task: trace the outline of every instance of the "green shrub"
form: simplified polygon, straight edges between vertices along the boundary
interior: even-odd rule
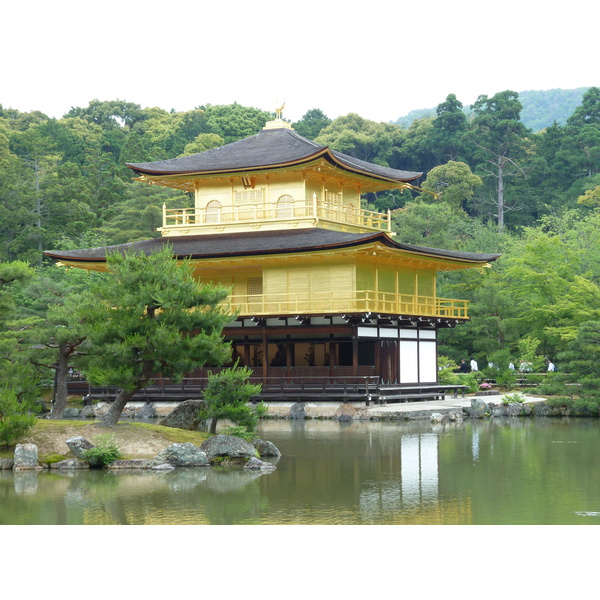
[[[23,436],[27,434],[36,422],[36,417],[30,412],[32,408],[30,404],[19,401],[15,393],[7,389],[0,389],[0,441],[7,447],[19,440]]]
[[[506,405],[516,403],[523,403],[526,399],[524,395],[519,392],[512,394],[510,394],[502,396],[502,404]]]
[[[572,407],[572,411],[575,415],[590,416],[598,416],[600,413],[600,399],[596,398],[581,398],[574,401]]]
[[[558,396],[549,398],[545,401],[547,405],[552,408],[571,409],[573,406],[574,402],[572,398],[567,396]]]
[[[256,435],[253,431],[249,431],[246,426],[229,426],[223,428],[222,433],[225,435],[233,436],[241,438],[251,443],[256,437]]]
[[[209,372],[208,382],[205,390],[203,399],[207,409],[199,411],[199,418],[203,420],[212,419],[209,433],[216,433],[216,424],[219,419],[227,419],[250,432],[254,431],[258,425],[260,417],[267,411],[266,406],[261,401],[257,404],[251,404],[251,399],[259,394],[261,390],[261,385],[248,383],[253,371],[245,367],[239,367],[237,363],[231,368],[225,369],[216,374]]]
[[[103,434],[94,439],[95,445],[94,447],[84,451],[83,456],[86,461],[88,461],[91,467],[101,468],[110,464],[121,457],[122,455],[120,450],[116,443],[114,435],[110,434]]]
[[[566,385],[561,379],[554,377],[549,375],[537,388],[537,391],[541,394],[547,396],[560,395],[564,395],[567,391]]]
[[[498,371],[495,377],[495,380],[498,386],[510,389],[514,387],[517,381],[517,373],[513,370],[508,369]]]

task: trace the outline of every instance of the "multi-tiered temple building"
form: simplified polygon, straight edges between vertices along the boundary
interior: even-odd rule
[[[198,279],[231,288],[230,303],[239,316],[223,330],[241,363],[249,366],[266,385],[275,382],[284,391],[309,383],[333,390],[343,382],[360,390],[366,380],[377,383],[377,393],[392,399],[408,386],[437,384],[437,333],[440,328],[452,327],[469,319],[467,301],[437,297],[436,274],[442,271],[486,266],[499,255],[457,252],[404,244],[392,233],[390,213],[382,214],[361,209],[361,194],[412,187],[422,173],[396,170],[362,161],[307,140],[278,118],[252,137],[195,155],[157,162],[128,164],[140,181],[190,192],[194,197],[193,208],[163,209],[162,237],[117,246],[45,253],[64,265],[97,270],[105,269],[107,251],[135,250],[150,253],[169,243],[176,258],[190,257]]]

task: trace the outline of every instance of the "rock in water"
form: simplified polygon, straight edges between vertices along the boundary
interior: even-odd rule
[[[281,457],[281,453],[278,449],[272,442],[263,440],[257,438],[253,440],[252,444],[256,449],[261,457]]]
[[[290,408],[290,412],[289,419],[306,419],[306,411],[305,406],[303,402],[295,402]]]
[[[30,470],[41,470],[42,468],[38,462],[38,447],[34,444],[17,444],[15,448],[13,470],[15,471]]]
[[[265,462],[259,460],[254,457],[249,459],[244,468],[246,470],[272,471],[276,469],[275,465]]]
[[[188,442],[189,443],[175,443],[160,451],[158,455],[150,461],[149,467],[155,467],[159,465],[166,464],[178,467],[208,467],[209,464],[206,453],[199,448]]]
[[[200,447],[206,454],[210,463],[217,457],[240,458],[247,458],[256,457],[257,451],[253,445],[239,437],[220,434],[212,437],[206,440]]]

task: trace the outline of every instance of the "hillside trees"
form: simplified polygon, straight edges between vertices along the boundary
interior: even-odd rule
[[[0,379],[0,433],[6,444],[15,433],[31,426],[32,422],[27,413],[33,408],[33,403],[37,397],[37,383],[38,379],[35,369],[29,359],[31,350],[27,341],[28,331],[38,323],[39,319],[35,317],[24,317],[18,314],[15,296],[16,287],[31,279],[34,275],[34,270],[25,263],[17,260],[10,263],[0,263],[0,371],[2,375]]]
[[[463,208],[466,201],[472,197],[477,189],[483,185],[482,180],[478,175],[474,175],[468,165],[462,162],[448,161],[447,163],[433,168],[429,172],[425,181],[422,186],[423,189],[437,195],[437,201],[445,201],[457,208]],[[424,194],[422,198],[427,199],[427,195]]]
[[[326,127],[331,124],[332,120],[323,113],[323,111],[317,108],[314,108],[307,111],[303,116],[300,121],[293,123],[293,128],[298,134],[311,140],[315,140],[319,136],[321,131]]]
[[[490,98],[485,95],[481,95],[472,107],[476,115],[473,123],[473,127],[470,139],[478,149],[475,157],[478,161],[478,165],[484,176],[488,176],[494,178],[496,182],[496,191],[495,198],[497,221],[499,231],[503,231],[505,213],[507,209],[505,193],[508,178],[524,174],[519,163],[524,151],[524,146],[526,142],[526,133],[525,128],[519,120],[520,113],[522,106],[518,99],[518,94],[511,91],[505,91],[497,94]]]
[[[431,135],[432,139],[431,144],[438,159],[439,163],[454,161],[458,161],[468,154],[466,136],[468,129],[468,125],[467,118],[464,112],[462,103],[458,100],[454,94],[449,94],[444,102],[440,103],[436,109],[437,116],[433,121],[433,130]]]
[[[315,141],[338,151],[366,161],[390,167],[389,161],[392,157],[394,148],[400,145],[404,134],[401,129],[394,125],[367,120],[354,113],[337,118],[321,131]]]

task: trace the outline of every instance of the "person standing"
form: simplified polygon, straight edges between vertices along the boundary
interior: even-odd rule
[[[462,359],[459,368],[459,372],[462,373],[467,373],[470,371],[469,366],[465,360],[466,359]]]
[[[475,359],[473,357],[470,362],[471,371],[474,372],[478,371],[478,365]]]

